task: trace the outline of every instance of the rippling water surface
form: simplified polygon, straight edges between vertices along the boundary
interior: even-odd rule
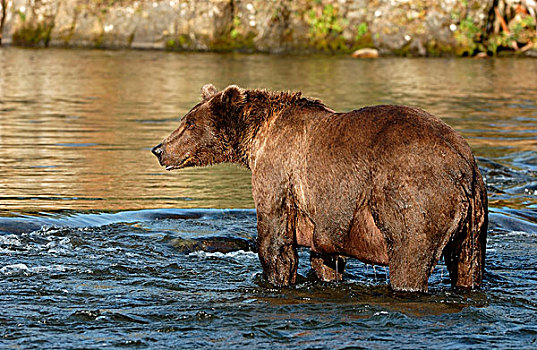
[[[162,52],[4,49],[0,49],[0,310],[0,347],[27,348],[102,348],[125,347],[178,348],[189,347],[258,348],[537,348],[537,276],[537,60],[403,59],[354,60],[344,57],[327,57],[203,54],[175,54]],[[476,292],[451,291],[446,269],[441,262],[431,277],[428,295],[399,295],[388,290],[388,270],[350,261],[343,284],[318,284],[308,277],[308,251],[300,250],[299,284],[295,287],[275,290],[264,282],[255,249],[256,224],[248,170],[229,165],[169,172],[162,170],[148,150],[176,127],[181,116],[199,101],[199,88],[208,81],[221,88],[233,83],[246,87],[300,90],[340,111],[381,103],[417,105],[441,117],[465,136],[475,152],[489,192],[490,218],[486,273],[483,290]]]

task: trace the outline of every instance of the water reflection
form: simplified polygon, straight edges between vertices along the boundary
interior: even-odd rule
[[[233,83],[246,87],[302,90],[304,94],[320,98],[337,110],[348,110],[370,104],[391,103],[416,105],[442,117],[468,139],[487,174],[490,161],[503,165],[521,179],[517,186],[524,186],[525,178],[534,176],[537,159],[534,155],[537,143],[537,64],[536,60],[389,59],[359,61],[344,57],[273,56],[228,54],[181,54],[131,51],[31,50],[0,49],[0,201],[4,210],[98,209],[111,210],[184,207],[252,208],[248,170],[232,166],[192,169],[169,173],[163,171],[149,152],[150,148],[176,127],[181,116],[199,100],[199,88],[209,81],[221,88]],[[489,180],[492,206],[517,208],[536,204],[536,196],[522,188],[506,199],[494,189],[502,186],[502,180],[493,176]]]
[[[248,348],[253,347],[385,348],[394,346],[424,348],[443,346],[474,349],[478,343],[505,348],[523,348],[535,343],[537,240],[537,101],[537,60],[387,59],[360,61],[339,57],[191,54],[126,51],[0,49],[0,273],[3,285],[0,306],[9,312],[0,318],[0,343],[15,347],[109,347],[123,346]],[[301,90],[307,95],[318,97],[337,110],[347,110],[371,104],[390,103],[418,105],[442,117],[466,137],[476,153],[489,192],[490,218],[486,272],[482,292],[462,293],[450,290],[445,266],[439,264],[430,278],[430,295],[398,296],[387,288],[387,273],[350,259],[347,265],[345,283],[337,285],[314,283],[305,277],[296,287],[279,290],[266,285],[257,256],[252,250],[256,229],[255,210],[164,209],[196,207],[253,208],[248,170],[228,165],[166,173],[148,150],[177,126],[180,117],[199,101],[199,88],[208,81],[221,88],[233,83],[246,87]],[[307,251],[300,250],[299,274],[306,277],[309,268]]]

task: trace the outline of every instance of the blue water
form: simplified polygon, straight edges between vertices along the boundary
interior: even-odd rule
[[[537,276],[537,101],[537,60],[389,59],[358,61],[342,57],[188,54],[155,52],[63,50],[0,49],[0,313],[0,348],[42,349],[167,348],[443,348],[450,349],[537,348]],[[255,249],[256,224],[248,170],[228,165],[174,172],[163,172],[149,150],[175,127],[179,119],[199,98],[199,88],[209,80],[220,88],[232,83],[244,86],[303,90],[307,95],[318,97],[338,111],[379,103],[416,104],[438,115],[469,139],[489,191],[490,219],[485,278],[481,291],[466,292],[451,290],[447,270],[441,261],[430,278],[428,295],[394,294],[389,288],[389,270],[349,260],[343,283],[318,283],[309,276],[309,251],[300,249],[299,282],[294,288],[273,288],[264,281]]]

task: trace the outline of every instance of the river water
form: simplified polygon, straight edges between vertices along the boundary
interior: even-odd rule
[[[239,348],[444,348],[448,349],[537,348],[537,130],[537,60],[509,59],[402,59],[354,60],[346,57],[219,54],[188,54],[131,51],[37,50],[2,48],[0,52],[0,310],[0,348],[9,348]],[[428,295],[400,295],[389,291],[387,270],[350,260],[343,284],[315,283],[308,275],[308,251],[300,250],[299,283],[293,288],[273,289],[261,278],[261,267],[255,252],[256,222],[248,170],[230,165],[165,172],[149,150],[177,126],[180,117],[199,101],[199,88],[208,81],[221,88],[233,83],[243,87],[302,91],[341,112],[368,105],[389,103],[419,106],[437,115],[464,135],[475,152],[489,192],[490,218],[486,273],[481,292],[451,291],[446,268],[441,262],[431,277]]]

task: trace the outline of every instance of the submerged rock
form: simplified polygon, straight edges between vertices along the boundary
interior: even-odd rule
[[[240,250],[247,251],[256,251],[255,241],[242,238],[218,237],[204,237],[202,238],[187,239],[181,238],[176,238],[171,240],[169,244],[180,252],[188,254],[197,251],[214,252],[227,253]]]

